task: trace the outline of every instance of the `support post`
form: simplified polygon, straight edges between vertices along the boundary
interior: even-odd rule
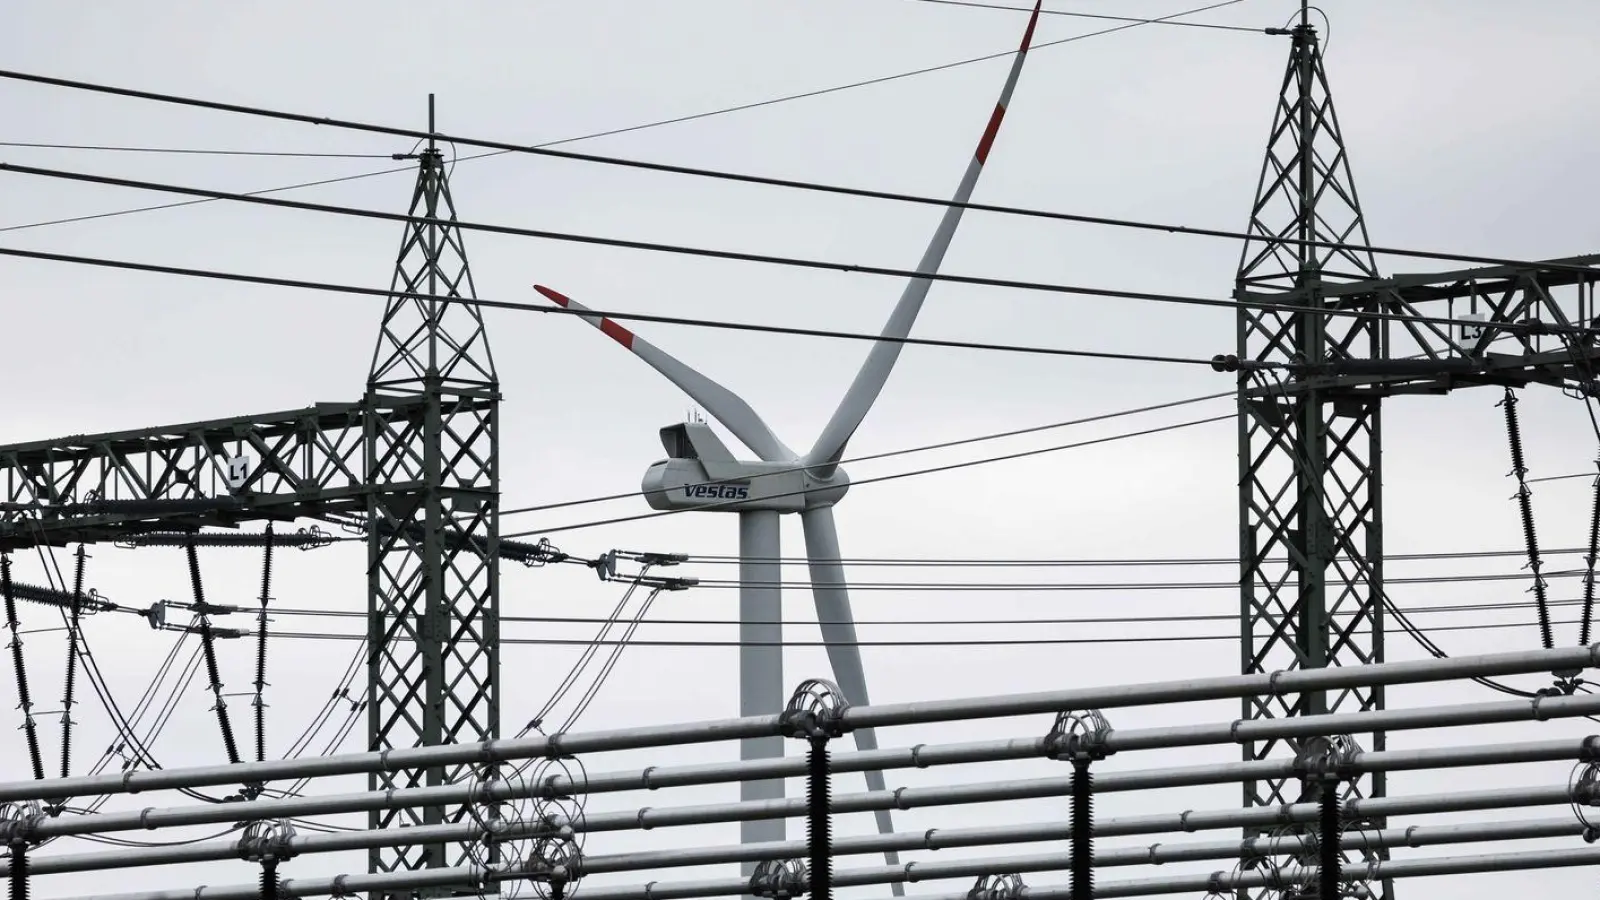
[[[245,859],[259,863],[261,870],[259,881],[259,900],[278,900],[282,894],[278,869],[280,864],[292,856],[296,835],[293,825],[286,820],[254,821],[248,825],[239,845]]]
[[[770,715],[781,706],[784,696],[782,647],[781,554],[780,514],[776,511],[756,510],[739,512],[740,550],[739,629],[740,717]],[[740,760],[745,761],[781,758],[785,754],[782,734],[741,739]],[[741,822],[741,843],[750,844],[785,840],[786,828],[784,819]],[[780,779],[741,781],[740,800],[746,802],[784,799],[784,781]],[[741,863],[741,875],[753,879],[756,873],[756,862]]]
[[[386,305],[363,406],[369,564],[368,749],[372,751],[491,740],[499,737],[498,506],[498,422],[499,386],[479,308],[454,301],[476,297],[441,151],[431,138],[417,155],[418,174],[393,280],[394,291],[423,297],[395,296]],[[374,873],[458,866],[471,858],[473,847],[453,844],[371,851],[368,869]],[[432,766],[419,770],[373,774],[368,785],[374,790],[440,785],[472,774],[469,766]],[[370,815],[369,828],[382,829],[463,821],[463,809],[431,807],[420,810],[381,810]],[[429,130],[434,132],[433,99],[429,97]]]
[[[1300,870],[1317,874],[1317,888],[1313,896],[1321,900],[1338,900],[1345,895],[1343,887],[1343,845],[1342,785],[1352,780],[1358,770],[1354,762],[1362,750],[1350,734],[1314,737],[1303,743],[1298,762],[1302,784],[1302,796],[1317,803],[1318,813],[1315,835],[1302,837],[1297,862]]]
[[[1045,751],[1052,759],[1069,761],[1073,764],[1071,832],[1071,891],[1073,900],[1094,900],[1093,866],[1094,862],[1093,779],[1090,767],[1092,762],[1105,759],[1110,753],[1106,743],[1113,730],[1106,718],[1099,710],[1089,710],[1081,713],[1066,711],[1059,713],[1045,740]]]
[[[808,852],[807,883],[810,900],[832,900],[831,774],[828,741],[843,734],[839,720],[849,702],[838,686],[826,680],[814,679],[802,683],[792,696],[780,720],[780,726],[784,737],[805,739],[809,745],[807,760],[807,848]]]
[[[1379,278],[1372,255],[1342,247],[1315,247],[1298,240],[1368,245],[1367,233],[1309,10],[1303,4],[1298,26],[1274,32],[1292,39],[1289,56],[1237,277],[1239,381],[1238,388],[1241,592],[1241,660],[1243,673],[1358,665],[1384,661],[1380,393],[1320,387],[1313,369],[1335,361],[1382,358],[1388,346],[1385,319],[1328,315],[1333,308],[1366,308],[1348,298],[1331,304],[1325,295],[1330,284]],[[1245,720],[1384,708],[1382,687],[1243,700]],[[1245,807],[1275,806],[1297,800],[1287,779],[1244,784]],[[1260,760],[1285,751],[1282,740],[1245,743],[1244,760]],[[1348,786],[1353,796],[1382,796],[1385,787],[1381,773]],[[1240,899],[1266,896],[1262,891],[1240,889]],[[1384,734],[1374,735],[1374,750],[1385,748]]]
[[[29,900],[30,886],[30,869],[29,850],[38,842],[37,826],[45,816],[38,803],[0,803],[0,845],[6,846],[9,852],[8,891],[8,900]]]

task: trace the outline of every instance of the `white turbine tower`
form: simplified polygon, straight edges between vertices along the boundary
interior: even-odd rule
[[[931,275],[937,272],[989,154],[1026,57],[1040,12],[1037,1],[998,101],[957,190],[917,268],[884,327],[852,384],[809,452],[802,457],[784,444],[745,400],[616,323],[547,286],[534,287],[554,303],[573,310],[678,386],[760,458],[757,462],[738,461],[703,421],[690,421],[661,428],[660,436],[669,458],[653,464],[642,479],[648,505],[657,510],[734,512],[740,516],[740,715],[769,715],[784,708],[788,692],[782,665],[780,514],[800,514],[817,615],[835,679],[849,705],[870,703],[843,570],[832,508],[848,490],[848,478],[839,465],[847,443],[883,389],[927,294]],[[741,843],[784,841],[785,821],[781,819],[741,823]],[[783,757],[783,737],[743,739],[740,758],[747,760]],[[741,798],[746,801],[782,799],[783,780],[741,782]],[[873,729],[855,730],[856,745],[863,751],[878,748]],[[885,790],[882,772],[865,772],[869,790]],[[889,811],[875,812],[880,832],[893,831]],[[885,855],[893,865],[898,855],[891,851]]]

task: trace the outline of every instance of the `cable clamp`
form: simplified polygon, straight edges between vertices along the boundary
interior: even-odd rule
[[[1107,718],[1098,710],[1088,710],[1081,712],[1067,710],[1059,713],[1044,741],[1044,750],[1047,757],[1055,760],[1094,761],[1102,760],[1115,752],[1109,745],[1113,730]]]
[[[19,843],[29,845],[38,843],[36,832],[38,824],[47,817],[39,801],[0,802],[0,845],[11,846]]]
[[[835,738],[843,735],[842,718],[849,705],[840,688],[826,679],[808,679],[798,686],[779,718],[779,730],[783,736],[793,738]]]
[[[244,859],[251,862],[284,861],[294,856],[294,843],[297,833],[290,820],[286,819],[252,821],[247,824],[244,833],[237,845]]]
[[[808,893],[809,872],[807,866],[798,859],[779,860],[769,859],[758,863],[749,881],[752,894],[765,900],[790,900]]]

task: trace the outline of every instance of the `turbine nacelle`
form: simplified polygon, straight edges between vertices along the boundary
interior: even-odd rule
[[[758,510],[792,513],[836,504],[848,491],[849,479],[842,469],[835,467],[827,479],[818,478],[800,462],[738,461],[705,422],[687,422],[661,428],[660,437],[669,458],[652,464],[643,478],[642,488],[646,501],[654,510],[692,510],[734,512]]]

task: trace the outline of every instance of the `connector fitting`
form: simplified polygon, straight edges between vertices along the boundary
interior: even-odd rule
[[[824,679],[810,679],[801,683],[792,696],[779,719],[780,731],[785,737],[810,739],[818,737],[833,738],[843,736],[842,716],[850,706],[837,685]]]
[[[243,859],[254,862],[286,861],[294,855],[293,843],[297,833],[288,819],[253,821],[248,824],[237,845]]]
[[[1363,750],[1351,735],[1333,735],[1311,737],[1300,746],[1295,765],[1300,777],[1305,780],[1323,780],[1340,781],[1351,780],[1359,774],[1356,770],[1355,759]]]
[[[791,900],[808,892],[809,873],[805,864],[798,859],[778,860],[768,859],[758,863],[750,879],[751,894],[764,900]]]
[[[0,803],[0,846],[9,846],[19,843],[31,845],[37,842],[35,835],[38,824],[47,817],[41,804],[36,801]]]
[[[978,877],[974,885],[966,895],[967,900],[1021,900],[1028,889],[1019,873],[992,873]]]
[[[1112,729],[1106,717],[1099,710],[1063,711],[1057,717],[1045,739],[1045,750],[1048,757],[1055,760],[1103,760],[1113,752],[1107,745]]]

